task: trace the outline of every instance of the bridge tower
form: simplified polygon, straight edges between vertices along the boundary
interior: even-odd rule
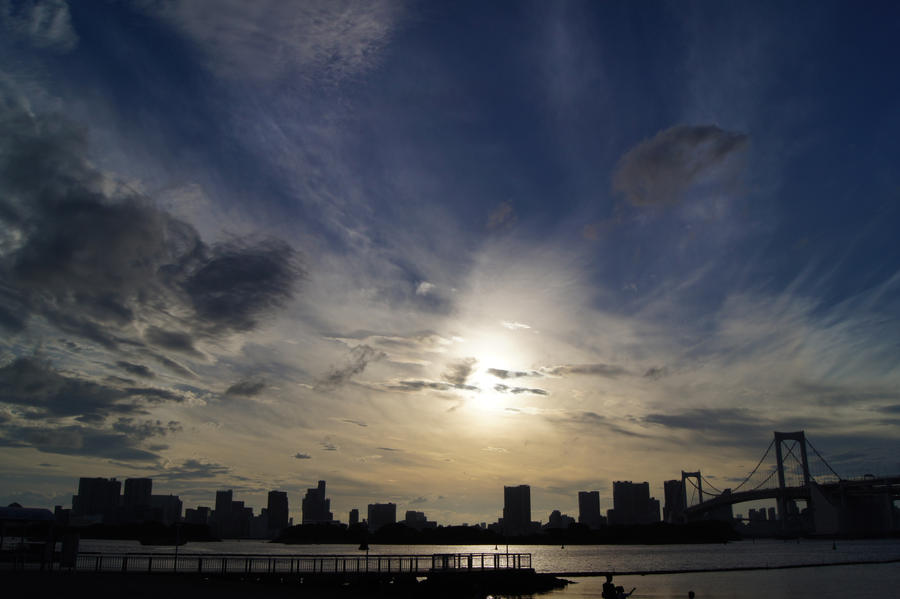
[[[786,485],[785,481],[783,451],[783,444],[787,441],[795,441],[799,444],[800,450],[803,479],[803,487],[809,487],[810,480],[810,476],[805,435],[804,431],[786,432],[782,432],[774,431],[776,454],[778,482],[780,492],[777,499],[778,513],[783,529],[786,525],[785,495],[784,490]]]
[[[703,499],[702,480],[701,471],[689,472],[682,471],[681,474],[682,510],[687,509],[688,505],[687,491],[686,489],[685,480],[691,478],[696,479],[696,487],[698,490],[699,502],[702,503]]]

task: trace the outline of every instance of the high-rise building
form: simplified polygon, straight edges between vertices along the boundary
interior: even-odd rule
[[[613,485],[613,494],[614,508],[608,512],[609,523],[622,525],[651,523],[660,521],[659,510],[659,501],[649,496],[649,483],[645,482],[639,483],[633,483],[629,481],[615,481]]]
[[[302,500],[302,524],[329,523],[333,521],[333,515],[330,509],[330,499],[326,499],[326,481],[320,479],[316,488],[307,489],[306,494]]]
[[[273,490],[268,493],[267,511],[268,523],[267,521],[268,531],[277,532],[287,528],[289,520],[288,493],[281,491]]]
[[[681,480],[670,480],[664,482],[664,499],[665,503],[663,511],[663,521],[671,523],[679,521],[685,508],[684,503],[684,496]]]
[[[214,517],[221,521],[231,513],[231,508],[233,500],[233,491],[229,489],[226,491],[224,490],[216,491],[216,495]]]
[[[396,523],[396,504],[392,503],[377,503],[368,505],[368,527],[371,532],[374,532],[386,525]]]
[[[73,497],[73,516],[84,516],[101,517],[108,520],[119,506],[120,500],[121,483],[114,478],[110,479],[102,478],[79,478],[78,494]]]
[[[178,496],[169,494],[171,495],[152,495],[150,501],[150,505],[156,515],[154,518],[166,524],[176,523],[181,521],[181,517],[183,504]]]
[[[124,481],[124,486],[123,505],[130,508],[149,506],[152,493],[152,479],[148,478],[129,478]]]
[[[359,524],[359,511],[356,507],[350,510],[348,517],[348,522],[349,526],[353,526]]]
[[[600,512],[599,491],[580,491],[578,494],[578,501],[579,509],[578,522],[592,529],[597,529],[602,526],[604,519]]]
[[[210,519],[210,508],[205,506],[199,506],[194,509],[189,508],[185,510],[185,515],[184,519],[185,523],[204,525],[208,524]]]
[[[532,531],[531,519],[530,486],[526,485],[504,486],[503,534],[514,536],[527,534]]]

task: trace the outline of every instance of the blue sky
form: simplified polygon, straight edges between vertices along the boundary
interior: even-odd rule
[[[492,521],[500,514],[502,485],[531,483],[536,519],[555,508],[574,513],[577,490],[599,489],[609,505],[612,480],[648,480],[659,498],[663,481],[696,468],[727,485],[750,471],[777,430],[804,430],[842,475],[898,472],[900,246],[894,232],[900,222],[900,86],[897,82],[899,10],[890,3],[538,2],[66,2],[0,1],[0,221],[0,466],[3,498],[35,504],[67,503],[77,476],[153,476],[158,489],[181,494],[187,505],[209,504],[216,488],[229,488],[258,506],[269,488],[289,489],[295,509],[302,489],[326,478],[338,517],[369,502],[391,500],[444,522]]]

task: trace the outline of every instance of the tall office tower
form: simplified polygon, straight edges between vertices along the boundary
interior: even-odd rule
[[[351,526],[359,524],[359,511],[356,507],[350,510],[348,517],[348,522],[349,526]]]
[[[268,493],[267,511],[268,521],[268,530],[273,531],[280,531],[288,527],[289,518],[288,493],[281,491],[273,490]]]
[[[371,532],[374,532],[386,525],[396,523],[396,504],[392,503],[380,504],[382,503],[368,504],[368,527]]]
[[[302,524],[329,523],[333,521],[333,516],[330,510],[330,499],[325,498],[326,492],[326,481],[320,480],[316,488],[307,489],[306,494],[302,500]]]
[[[601,527],[603,520],[600,510],[599,497],[599,491],[580,491],[578,495],[579,514],[578,519],[579,523],[587,526],[592,529],[597,529]]]
[[[148,478],[129,478],[124,481],[124,486],[123,505],[127,507],[141,507],[150,505],[152,493],[152,479]]]
[[[682,481],[678,480],[669,480],[664,482],[664,498],[663,521],[671,523],[681,521],[682,514],[685,508],[684,503],[684,496],[682,490]]]
[[[231,513],[231,508],[233,500],[233,490],[228,490],[226,491],[216,491],[216,495],[214,517],[220,520]]]
[[[659,501],[649,496],[649,482],[635,483],[628,481],[615,481],[613,485],[613,493],[614,509],[609,511],[610,519],[610,524],[645,524],[659,521]]]
[[[531,519],[530,486],[526,485],[504,486],[503,526],[504,534],[515,536],[531,533]]]
[[[121,483],[114,478],[110,479],[102,478],[79,478],[78,494],[73,499],[73,515],[80,516],[101,516],[105,519],[110,519],[114,511],[119,507]]]

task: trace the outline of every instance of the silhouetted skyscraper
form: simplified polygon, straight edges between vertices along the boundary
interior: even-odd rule
[[[233,500],[233,493],[231,489],[226,491],[217,491],[216,496],[214,516],[220,521],[221,521],[231,513],[231,508]]]
[[[663,511],[663,518],[665,522],[671,523],[679,520],[685,508],[684,503],[684,495],[682,489],[682,480],[670,480],[664,482],[664,499],[665,503]]]
[[[592,529],[600,528],[604,519],[600,512],[599,491],[582,491],[578,493],[579,513],[578,522]]]
[[[138,507],[149,506],[152,493],[152,479],[148,478],[127,478],[124,483],[124,489],[123,504],[127,507]]]
[[[504,486],[503,528],[504,534],[516,536],[531,533],[531,519],[530,486],[526,485]]]
[[[659,501],[649,496],[649,483],[645,482],[639,483],[633,483],[629,481],[615,481],[613,485],[613,493],[614,509],[608,512],[610,524],[642,524],[659,522]]]
[[[316,488],[312,488],[308,489],[302,501],[302,524],[329,523],[333,521],[333,516],[330,510],[330,499],[326,499],[326,481],[320,480]]]
[[[78,494],[73,499],[73,516],[100,516],[107,520],[119,506],[120,498],[121,483],[114,478],[110,479],[102,478],[79,478]]]
[[[348,517],[348,523],[350,527],[354,525],[359,524],[359,511],[356,507],[350,510]]]
[[[288,494],[282,491],[273,490],[268,493],[267,513],[268,521],[268,528],[270,531],[277,532],[282,530],[288,526],[289,517]]]
[[[396,504],[392,503],[380,504],[382,503],[368,504],[368,529],[373,532],[386,525],[396,523]]]

